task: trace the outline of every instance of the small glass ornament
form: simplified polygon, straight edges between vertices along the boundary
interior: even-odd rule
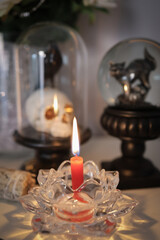
[[[76,115],[79,124],[81,143],[86,141],[91,137],[91,132],[87,126],[87,53],[85,45],[79,34],[70,28],[62,25],[50,22],[36,24],[32,27],[20,37],[16,55],[17,65],[17,69],[20,68],[17,72],[16,84],[17,88],[18,130],[14,133],[15,140],[23,145],[37,150],[37,158],[25,167],[37,173],[38,169],[43,168],[48,168],[52,167],[57,168],[62,161],[69,155],[70,149],[70,139],[72,131],[72,124],[73,116]]]

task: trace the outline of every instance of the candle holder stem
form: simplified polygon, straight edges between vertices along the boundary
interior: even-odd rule
[[[151,162],[147,159],[143,157],[143,153],[145,152],[145,145],[144,141],[123,140],[121,145],[122,155],[122,157],[115,159],[111,165],[110,163],[112,169],[118,169],[119,172],[122,178],[139,178],[154,174],[156,170],[156,169]],[[102,164],[106,169],[105,163],[102,163]]]
[[[124,176],[130,176],[138,177],[148,175],[151,170],[149,166],[147,167],[145,167],[146,160],[143,156],[143,155],[145,151],[145,144],[143,140],[122,140],[121,146],[122,156],[118,162],[121,164],[118,164],[121,169],[122,167],[121,171],[122,171]]]

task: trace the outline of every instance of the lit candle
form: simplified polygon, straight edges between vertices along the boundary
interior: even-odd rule
[[[58,114],[58,102],[57,95],[54,95],[53,103],[54,113],[56,117]]]
[[[47,108],[45,113],[45,117],[47,120],[51,120],[55,118],[58,114],[58,102],[57,95],[54,95],[53,101],[53,105],[48,107]]]
[[[71,163],[71,168],[72,182],[72,186],[73,190],[76,190],[83,182],[83,158],[79,156],[78,156],[80,151],[79,142],[78,132],[77,121],[75,117],[74,116],[73,123],[72,141],[72,152],[75,156],[70,159]]]
[[[126,96],[129,96],[130,90],[129,84],[124,84],[124,92]]]

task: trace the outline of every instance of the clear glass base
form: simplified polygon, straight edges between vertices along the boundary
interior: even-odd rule
[[[67,233],[68,234],[72,234],[77,235],[77,234],[93,236],[104,236],[112,234],[116,226],[116,221],[113,222],[107,219],[105,221],[99,222],[97,224],[97,222],[82,224],[76,224],[74,223],[70,224],[66,224],[63,222],[57,221],[57,219],[53,216],[52,216],[45,214],[37,214],[36,216],[35,214],[32,220],[32,227],[35,232],[47,233],[60,234],[64,233],[63,234]]]
[[[39,170],[38,181],[40,186],[34,188],[26,195],[20,198],[20,201],[25,209],[35,214],[32,220],[32,226],[34,231],[39,232],[46,232],[56,234],[62,234],[62,233],[103,236],[112,233],[115,228],[118,218],[128,213],[137,205],[137,201],[121,193],[121,191],[116,188],[119,182],[119,174],[115,171],[106,171],[103,169],[100,171],[95,163],[91,161],[84,163],[84,182],[78,189],[74,190],[72,188],[70,161],[64,161],[60,166],[56,172],[54,169],[46,170]]]

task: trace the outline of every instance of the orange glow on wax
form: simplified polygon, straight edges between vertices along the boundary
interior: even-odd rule
[[[78,155],[80,151],[79,142],[78,130],[77,121],[75,117],[74,116],[73,123],[72,140],[72,152],[75,156],[70,159],[71,163],[71,167],[72,183],[72,187],[75,191],[83,182],[83,158],[79,156]]]

